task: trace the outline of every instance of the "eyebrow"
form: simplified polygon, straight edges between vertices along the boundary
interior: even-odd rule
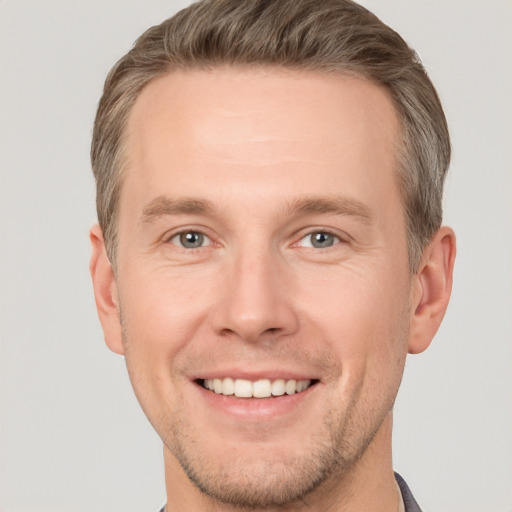
[[[365,223],[370,223],[374,216],[370,207],[362,202],[351,198],[345,197],[334,196],[332,197],[317,197],[300,199],[294,200],[288,204],[287,211],[288,214],[333,214],[358,218]]]
[[[190,198],[174,199],[162,196],[159,196],[148,203],[144,208],[139,220],[139,223],[149,223],[160,217],[168,215],[193,214],[208,214],[213,212],[214,208],[211,202],[206,200]]]
[[[296,199],[288,202],[285,208],[285,215],[332,214],[358,218],[365,223],[370,223],[373,218],[372,208],[357,200],[346,197],[333,196],[335,197],[315,197]],[[163,196],[159,196],[148,203],[144,208],[139,220],[140,223],[150,223],[160,217],[168,215],[184,215],[188,214],[205,215],[211,214],[216,210],[212,202],[203,199],[189,198],[174,199]]]

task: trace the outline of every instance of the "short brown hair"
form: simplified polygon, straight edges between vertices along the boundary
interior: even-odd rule
[[[401,125],[397,175],[407,221],[410,267],[413,272],[417,269],[424,248],[442,223],[442,191],[451,151],[447,123],[436,91],[416,54],[399,35],[365,8],[349,0],[203,0],[189,6],[161,24],[148,29],[136,42],[132,49],[117,62],[107,77],[95,120],[91,151],[92,166],[96,180],[98,220],[103,231],[108,255],[114,265],[116,257],[116,219],[122,180],[123,158],[123,136],[132,106],[143,88],[151,81],[176,69],[193,69],[224,65],[266,65],[331,73],[336,72],[358,76],[385,87],[393,100]]]

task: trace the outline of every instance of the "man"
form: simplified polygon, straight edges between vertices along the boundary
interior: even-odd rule
[[[91,228],[91,271],[99,314],[108,347],[123,355],[139,402],[163,442],[168,511],[303,510],[420,511],[404,481],[393,473],[391,455],[392,410],[407,354],[425,351],[439,326],[449,301],[455,252],[454,233],[441,225],[442,187],[450,156],[449,132],[437,94],[412,49],[393,31],[365,9],[347,0],[211,0],[195,4],[146,32],[109,73],[96,118],[92,147],[92,163],[97,183],[98,226]]]

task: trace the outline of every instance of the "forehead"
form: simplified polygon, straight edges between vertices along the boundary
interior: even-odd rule
[[[181,192],[193,184],[198,194],[211,194],[212,188],[229,183],[232,188],[239,186],[239,196],[267,181],[269,198],[271,185],[279,190],[317,187],[313,194],[332,188],[333,178],[342,177],[349,193],[359,191],[350,190],[351,180],[366,188],[385,186],[384,180],[389,181],[395,167],[395,150],[398,128],[397,116],[390,98],[385,89],[363,79],[341,75],[270,68],[227,68],[175,71],[148,84],[135,103],[129,118],[125,140],[126,182],[131,182],[138,195],[147,195],[146,200],[162,185]]]

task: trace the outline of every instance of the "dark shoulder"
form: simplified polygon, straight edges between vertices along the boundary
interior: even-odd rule
[[[405,512],[422,512],[419,506],[407,484],[403,478],[397,473],[395,473],[395,479],[399,486],[401,492],[405,507]]]

